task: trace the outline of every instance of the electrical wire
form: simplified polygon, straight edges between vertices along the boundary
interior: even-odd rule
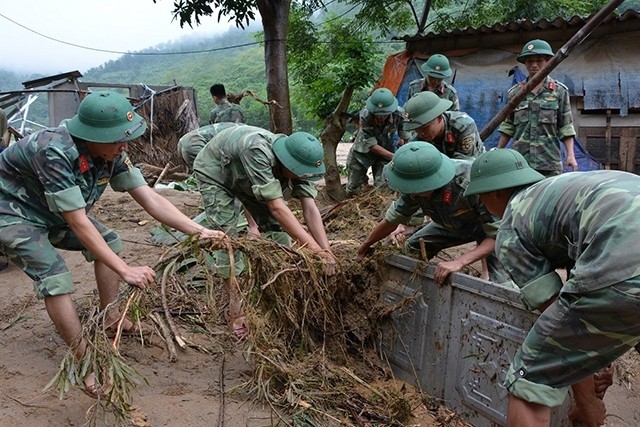
[[[99,52],[124,55],[141,56],[161,56],[184,55],[208,53],[246,47],[258,45],[262,45],[265,41],[258,41],[222,47],[198,50],[167,52],[150,52],[138,51],[134,52],[105,49],[91,47],[69,42],[41,33],[26,26],[0,13],[1,17],[18,26],[26,30],[39,36],[55,42],[82,49]],[[319,25],[323,24],[339,18],[352,11],[358,4],[339,16],[331,18]],[[374,41],[374,43],[381,44],[398,42],[391,40],[382,40],[378,41]],[[284,41],[281,39],[273,39],[272,41]]]

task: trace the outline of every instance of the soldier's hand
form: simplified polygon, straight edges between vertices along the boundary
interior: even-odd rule
[[[435,282],[440,286],[444,285],[451,273],[459,271],[464,267],[464,264],[457,260],[442,262],[438,263],[436,267],[436,271],[434,277]]]
[[[224,232],[217,230],[211,230],[203,227],[199,234],[199,239],[207,239],[212,241],[211,248],[224,248],[229,242],[229,238]]]
[[[572,171],[578,171],[579,167],[576,159],[575,156],[571,156],[566,158],[565,170],[571,168]]]
[[[332,276],[336,274],[338,270],[337,260],[332,252],[328,250],[324,250],[318,253],[322,259],[323,263],[323,270],[324,274],[328,276]]]
[[[251,240],[259,239],[261,236],[261,234],[258,228],[259,227],[249,227],[247,231],[247,238]]]
[[[226,238],[227,237],[225,233],[221,231],[217,230],[211,230],[207,228],[202,228],[199,233],[199,238],[204,239],[218,239],[222,240]]]
[[[143,266],[139,267],[129,267],[121,276],[124,281],[129,284],[144,289],[148,286],[152,285],[155,280],[155,271],[151,268],[147,266]]]

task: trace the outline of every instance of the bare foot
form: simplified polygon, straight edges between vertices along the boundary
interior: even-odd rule
[[[98,382],[94,373],[90,373],[85,377],[84,381],[84,388],[81,389],[85,394],[93,399],[100,399],[106,396],[107,392],[104,386]]]
[[[151,326],[141,321],[135,322],[127,318],[125,318],[122,323],[121,330],[121,336],[145,336],[151,334],[152,330]],[[112,338],[116,336],[118,327],[118,322],[116,321],[106,328],[106,333],[108,337]]]
[[[612,363],[606,367],[602,368],[601,370],[594,374],[594,378],[595,390],[596,395],[599,399],[603,399],[607,389],[613,384],[613,380],[614,368]]]
[[[244,314],[240,314],[232,318],[228,311],[225,314],[225,318],[231,330],[238,339],[238,340],[242,340],[246,338],[249,334],[249,330],[246,324],[246,319]]]

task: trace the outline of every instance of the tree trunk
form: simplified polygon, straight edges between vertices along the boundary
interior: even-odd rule
[[[271,130],[276,133],[291,134],[293,128],[290,105],[287,59],[287,51],[286,42],[288,31],[288,21],[291,4],[291,0],[257,0],[257,6],[262,18],[265,42],[265,62],[268,100],[272,102],[270,106]]]
[[[347,109],[354,92],[354,86],[348,86],[343,92],[341,101],[331,114],[325,120],[325,127],[321,133],[320,138],[324,148],[324,163],[326,168],[325,179],[325,187],[324,192],[326,197],[337,202],[344,200],[346,197],[345,189],[342,187],[340,171],[337,165],[336,152],[338,144],[341,140],[345,132],[348,120]]]

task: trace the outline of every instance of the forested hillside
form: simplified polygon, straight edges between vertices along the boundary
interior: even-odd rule
[[[199,115],[203,124],[208,120],[208,111],[214,106],[208,91],[211,84],[221,82],[227,87],[227,91],[234,93],[249,90],[264,100],[265,94],[263,49],[260,44],[255,44],[252,28],[246,31],[234,29],[221,36],[194,41],[190,40],[164,44],[142,51],[142,55],[126,55],[114,61],[110,61],[85,73],[84,81],[94,81],[114,83],[142,83],[148,85],[178,85],[195,87],[197,94]],[[241,103],[249,123],[268,127],[268,112],[266,107],[250,98],[245,98]]]

